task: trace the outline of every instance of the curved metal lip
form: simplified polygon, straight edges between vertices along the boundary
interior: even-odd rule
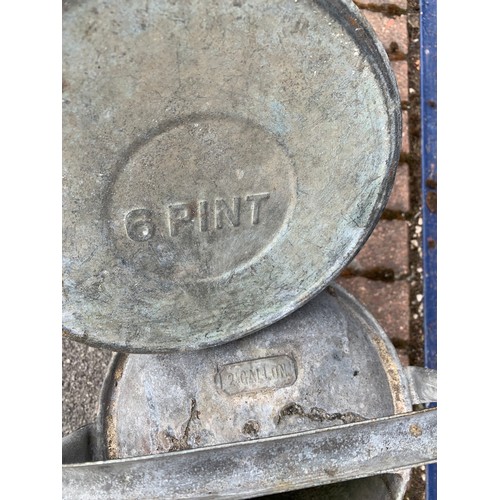
[[[367,329],[375,334],[370,336],[370,340],[379,354],[380,360],[384,368],[392,394],[394,407],[396,414],[409,412],[413,409],[411,397],[410,388],[397,352],[394,346],[385,332],[373,316],[357,299],[338,284],[332,283],[329,287],[327,291],[339,296],[343,301],[344,305],[360,318],[364,322],[370,327]]]
[[[400,152],[402,123],[399,94],[397,84],[387,55],[382,45],[377,38],[372,28],[351,0],[312,0],[327,11],[341,23],[358,45],[364,49],[379,82],[384,91],[384,96],[391,129],[391,153],[386,163],[387,175],[384,179],[375,204],[376,208],[370,213],[369,222],[350,253],[345,253],[329,268],[317,273],[319,276],[314,285],[304,292],[298,294],[277,312],[267,314],[251,326],[224,334],[222,339],[196,342],[196,345],[173,346],[167,341],[162,346],[136,345],[121,341],[113,342],[103,341],[75,331],[63,325],[63,334],[74,340],[94,347],[112,350],[117,352],[140,353],[168,353],[174,351],[189,351],[218,346],[250,334],[280,320],[299,308],[318,294],[343,270],[355,256],[369,237],[376,225],[389,198],[394,180]]]

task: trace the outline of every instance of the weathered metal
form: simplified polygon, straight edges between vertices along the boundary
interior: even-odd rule
[[[408,381],[412,403],[414,405],[437,402],[437,371],[433,369],[413,366],[405,366],[404,370]]]
[[[436,461],[436,409],[422,411],[300,433],[203,448],[136,458],[62,466],[63,498],[70,500],[140,499],[163,498],[176,499],[185,498],[248,498],[343,481],[318,498],[333,498],[341,500],[399,500],[403,498],[408,476],[406,472],[395,474],[398,470]],[[366,476],[365,480],[347,481]],[[385,475],[369,477],[381,472]],[[312,498],[306,494],[301,498]]]
[[[435,371],[401,366],[393,345],[370,314],[351,296],[340,287],[333,284],[329,293],[324,292],[288,317],[262,331],[222,346],[190,352],[149,355],[139,354],[117,354],[111,364],[102,392],[98,421],[65,443],[66,455],[73,464],[64,469],[64,496],[83,498],[151,498],[202,498],[211,497],[244,498],[337,482],[378,474],[387,476],[339,485],[333,498],[360,499],[370,489],[370,498],[401,500],[409,478],[405,468],[436,460],[435,412],[411,414],[412,404],[435,400]],[[106,461],[80,466],[73,465],[85,460]],[[72,446],[83,448],[79,453],[68,451]]]
[[[130,352],[161,352],[204,348],[233,340],[278,321],[313,297],[350,261],[371,232],[388,198],[399,154],[401,119],[398,93],[387,56],[358,9],[349,0],[255,0],[228,2],[219,0],[163,1],[67,1],[63,19],[63,170],[63,244],[64,330],[72,338],[92,345]]]
[[[121,477],[124,473],[116,460],[154,455],[199,450],[201,454],[192,454],[171,463],[167,458],[149,462],[122,462],[134,486],[131,494],[146,498],[158,487],[167,498],[224,496],[242,498],[342,481],[377,474],[387,476],[340,484],[334,490],[342,499],[359,499],[370,488],[372,498],[401,500],[410,475],[403,468],[435,460],[435,417],[427,416],[424,428],[416,421],[422,417],[409,414],[413,403],[434,400],[434,391],[424,390],[434,382],[432,371],[403,369],[394,348],[375,320],[357,301],[338,286],[332,285],[329,293],[325,292],[285,319],[253,335],[222,346],[200,351],[156,355],[116,354],[103,388],[98,422],[75,438],[85,450],[73,456],[107,461],[100,468],[87,467],[88,478],[71,469],[64,488],[83,488],[83,481],[97,481],[98,486],[89,490],[98,495],[107,470]],[[407,414],[403,423],[387,423],[386,419],[396,414]],[[287,451],[285,458],[278,459],[269,447]],[[110,490],[120,499],[123,493],[118,484]],[[206,474],[218,476],[207,483]],[[255,448],[247,448],[248,442],[256,442]],[[331,468],[332,461],[343,463]],[[351,424],[366,424],[350,429]],[[336,434],[332,425],[342,429]],[[144,476],[150,484],[142,484]]]

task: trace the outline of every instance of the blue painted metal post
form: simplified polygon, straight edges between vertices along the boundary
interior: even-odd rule
[[[421,66],[421,111],[422,133],[422,199],[423,235],[422,241],[423,251],[424,293],[424,351],[425,365],[430,368],[437,369],[437,46],[436,0],[420,0],[421,20],[420,24],[421,38],[421,48],[420,52]],[[426,484],[427,500],[435,500],[437,496],[437,464],[427,466],[427,479]]]

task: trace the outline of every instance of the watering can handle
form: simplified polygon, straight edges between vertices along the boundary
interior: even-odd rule
[[[111,498],[130,499],[165,498],[247,498],[250,490],[254,496],[338,482],[385,473],[395,472],[437,461],[437,408],[424,410],[298,433],[142,457],[96,462],[62,465],[63,499],[83,499],[102,500]],[[84,446],[80,454],[73,454],[77,458],[84,459],[88,450],[85,445],[93,431],[92,425],[80,430],[72,442]]]

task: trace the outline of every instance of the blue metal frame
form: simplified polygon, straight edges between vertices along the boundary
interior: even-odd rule
[[[436,0],[420,0],[421,16],[421,47],[420,51],[421,69],[421,113],[422,135],[422,202],[423,236],[422,240],[424,283],[424,357],[426,367],[437,369],[437,191],[437,45]],[[426,496],[427,500],[435,500],[437,496],[437,464],[427,466]]]

